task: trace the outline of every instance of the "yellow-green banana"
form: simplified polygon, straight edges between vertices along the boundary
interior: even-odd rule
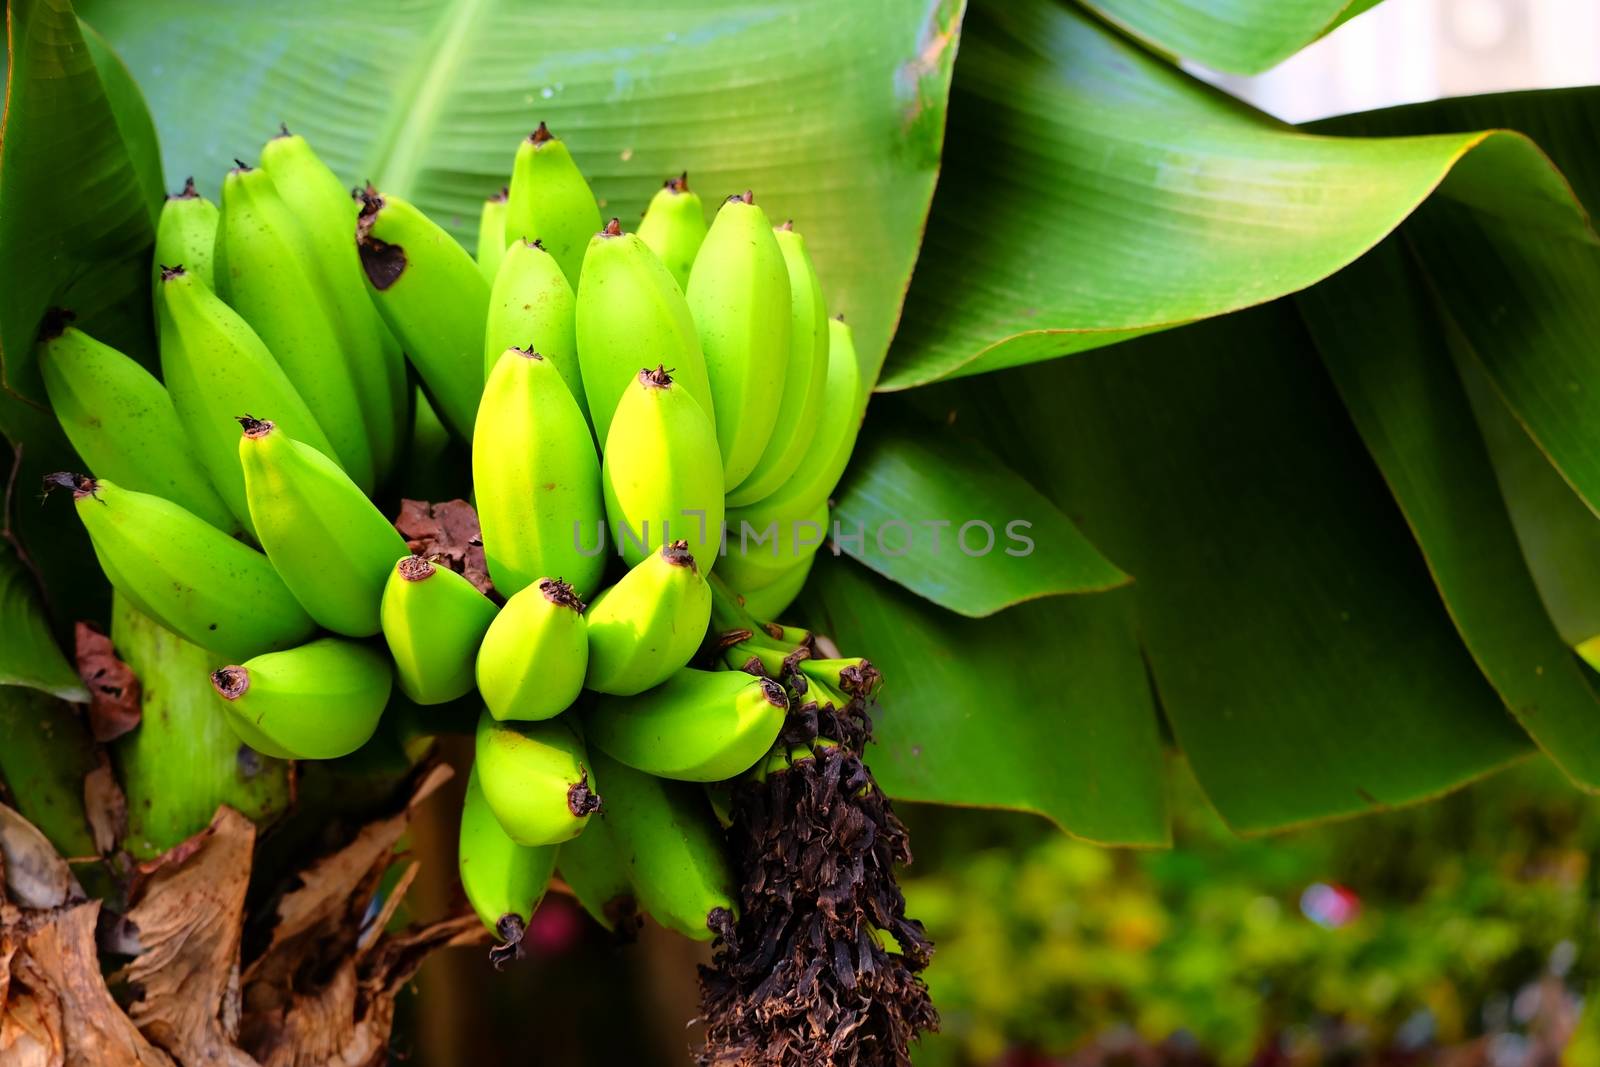
[[[153,297],[158,290],[162,271],[165,267],[180,265],[203,280],[208,287],[215,287],[213,260],[219,213],[216,205],[198,194],[192,176],[186,180],[183,190],[166,198],[158,220],[152,267]]]
[[[500,192],[485,201],[480,213],[475,259],[486,281],[492,284],[507,246],[505,235],[505,219],[509,188],[503,187]]]
[[[613,931],[630,925],[638,909],[624,861],[611,838],[603,809],[578,836],[560,844],[556,859],[557,869],[584,909],[604,928]]]
[[[540,241],[561,266],[570,284],[576,289],[589,237],[600,228],[601,220],[595,197],[565,145],[542,123],[520,144],[514,160],[505,217],[505,245],[517,240]]]
[[[603,781],[597,781],[583,742],[566,718],[532,723],[500,723],[486,711],[480,717],[476,733],[475,764],[489,808],[510,838],[523,845],[553,845],[572,839],[584,830],[593,812],[600,809]]]
[[[514,348],[506,350],[486,382],[473,433],[473,474],[484,553],[490,575],[501,595],[510,596],[545,576],[557,576],[569,582],[583,599],[597,589],[607,562],[601,544],[604,509],[599,459],[581,411],[563,383],[557,367],[535,350]],[[591,538],[596,547],[586,554]]]
[[[721,464],[714,431],[699,403],[663,368],[638,370],[632,384],[623,394],[606,440],[602,476],[606,512],[618,550],[631,567],[672,540],[685,540],[703,574],[709,574],[717,557],[724,514]]]
[[[333,459],[337,457],[317,421],[264,344],[246,322],[196,277],[176,266],[163,272],[160,288],[160,355],[163,380],[194,452],[218,492],[240,523],[251,529],[238,445],[237,415],[268,411],[287,433]]]
[[[498,720],[540,720],[554,718],[574,702],[582,691],[588,656],[588,644],[582,603],[568,583],[545,577],[509,598],[490,626],[479,649],[476,664],[477,686],[491,715]]]
[[[387,580],[397,560],[410,554],[402,536],[343,470],[316,450],[294,440],[268,420],[240,417],[243,432],[238,445],[253,523],[263,550],[298,601],[321,627],[352,637],[372,636],[381,630],[379,610]]]
[[[679,287],[665,267],[636,234],[623,234],[618,220],[614,219],[590,241],[576,292],[576,333],[585,397],[597,440],[605,443],[619,401],[645,361],[665,366],[700,405],[714,427],[716,416],[706,365],[692,314]]]
[[[771,437],[780,408],[790,354],[791,300],[788,268],[767,217],[748,192],[728,199],[717,213],[695,260],[685,295],[701,341],[716,412],[716,428],[723,461],[726,488],[733,489],[756,467]]]
[[[746,593],[772,586],[813,555],[828,537],[830,509],[826,499],[815,505],[809,513],[796,513],[773,507],[765,500],[745,508],[731,508],[726,511],[727,534],[724,554],[717,573],[739,592]]]
[[[652,199],[638,228],[638,236],[656,255],[682,289],[686,288],[696,255],[708,232],[701,198],[689,188],[685,172],[678,177],[667,179]]]
[[[606,805],[601,817],[617,855],[623,858],[638,903],[664,926],[697,940],[707,941],[737,913],[734,881],[726,858],[723,834],[699,786],[665,780],[632,770],[597,751],[593,757],[606,789]]]
[[[395,664],[396,678],[405,696],[420,705],[442,704],[463,696],[473,689],[475,656],[495,613],[495,605],[460,574],[418,556],[407,556],[394,565],[384,588],[380,606],[381,627]]]
[[[408,423],[411,388],[402,351],[366,293],[359,256],[350,236],[360,205],[301,135],[291,134],[286,127],[263,147],[261,163],[296,219],[310,250],[310,267],[330,305],[343,348],[342,355],[357,386],[357,395],[378,480],[382,482],[396,462]]]
[[[800,594],[817,557],[813,554],[804,557],[781,574],[770,584],[748,591],[739,591],[746,609],[763,619],[774,619],[786,610]]]
[[[299,230],[294,215],[266,171],[241,165],[228,172],[223,184],[221,217],[217,234],[217,293],[253,327],[302,397],[335,450],[337,460],[366,493],[375,485],[375,470],[356,380],[343,353],[344,344],[325,285],[312,271],[313,248]]]
[[[64,323],[64,314],[56,314],[40,340],[39,363],[50,404],[67,437],[92,472],[125,487],[169,499],[222,530],[231,534],[242,528],[209,481],[189,445],[170,397],[159,381],[137,361]]]
[[[393,678],[387,657],[364,644],[328,636],[291,649],[259,655],[240,664],[222,667],[211,674],[212,684],[241,740],[268,755],[301,759],[334,759],[356,751],[373,735],[389,698]]]
[[[492,284],[483,347],[485,380],[507,348],[533,348],[554,364],[584,417],[588,418],[579,363],[575,327],[575,295],[559,265],[540,244],[519,239],[503,250],[503,258]]]
[[[782,728],[789,706],[787,695],[778,682],[737,671],[703,671],[684,667],[655,689],[630,697],[602,696],[586,719],[586,735],[592,745],[633,769],[675,780],[706,782],[734,777],[756,763],[770,748]]]
[[[558,851],[554,846],[531,847],[517,844],[504,832],[489,807],[475,766],[469,773],[460,824],[458,847],[459,876],[469,901],[484,925],[500,940],[489,957],[497,967],[521,955],[520,943],[533,913],[546,893]]]
[[[727,495],[729,508],[756,502],[783,486],[805,458],[815,436],[827,381],[829,327],[820,282],[800,234],[787,221],[774,232],[786,265],[790,286],[790,349],[781,398],[772,434],[755,468]]]
[[[623,696],[642,692],[664,682],[689,661],[702,643],[711,615],[711,590],[684,540],[675,540],[644,559],[591,603],[587,617],[588,663],[585,687],[598,692]]]
[[[470,440],[482,379],[482,341],[490,287],[470,255],[454,238],[404,199],[367,188],[356,224],[356,241],[370,297],[418,373],[431,402],[445,424],[463,440]]]
[[[862,401],[862,377],[850,329],[839,316],[829,320],[828,376],[816,434],[802,461],[783,486],[761,500],[759,504],[762,510],[775,514],[806,515],[827,500],[847,466],[860,428],[864,407]]]
[[[48,477],[48,486],[72,489],[74,504],[108,580],[136,607],[191,642],[228,657],[241,659],[301,643],[311,636],[316,626],[285,585],[266,557],[172,502],[81,475],[58,473]]]

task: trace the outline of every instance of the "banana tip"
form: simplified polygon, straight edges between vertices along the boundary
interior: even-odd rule
[[[249,672],[244,666],[230,665],[218,669],[210,675],[211,685],[222,698],[231,702],[240,699],[248,690],[250,683]]]
[[[680,175],[666,179],[663,184],[666,189],[671,192],[680,194],[689,192],[689,187],[686,169]]]
[[[623,232],[619,218],[613,216],[606,224],[604,228],[600,232],[600,236],[611,237],[617,237],[622,236]]]
[[[582,770],[580,780],[569,787],[567,797],[568,810],[576,818],[584,818],[601,810],[602,806],[601,795],[589,788],[587,770]]]
[[[186,271],[182,264],[177,264],[172,266],[160,265],[160,277],[161,281],[166,282],[185,275]]]
[[[425,580],[433,576],[437,568],[435,564],[424,556],[412,555],[400,560],[396,566],[396,571],[403,580],[415,582]]]
[[[654,368],[642,368],[638,376],[640,382],[645,386],[651,388],[664,388],[669,387],[674,383],[670,371],[661,364]]]
[[[79,473],[62,471],[46,474],[43,478],[43,493],[47,496],[56,489],[65,489],[71,491],[74,500],[95,496],[99,484],[90,476]]]
[[[198,199],[199,195],[195,183],[193,175],[186,178],[183,188],[177,193],[168,195],[167,200],[187,200]]]
[[[581,615],[586,610],[586,606],[576,594],[572,585],[558,578],[541,578],[537,584],[540,591],[552,604],[574,610]]]
[[[267,436],[275,429],[275,424],[270,420],[260,419],[248,414],[234,417],[240,425],[246,438],[257,439]]]
[[[689,550],[687,541],[679,539],[663,545],[660,554],[664,561],[673,566],[686,567],[692,570],[697,566],[694,556]]]
[[[554,140],[554,136],[550,131],[544,121],[541,121],[538,126],[529,136],[527,140],[534,145],[539,146],[548,142]]]
[[[60,336],[75,318],[75,314],[70,310],[58,307],[53,307],[46,310],[41,320],[37,338],[39,342],[47,342]]]

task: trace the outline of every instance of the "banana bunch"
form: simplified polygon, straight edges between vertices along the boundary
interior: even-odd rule
[[[801,236],[789,222],[775,227],[750,192],[727,197],[709,221],[685,174],[664,183],[635,234],[607,221],[566,145],[542,124],[516,149],[506,187],[483,206],[474,254],[406,199],[368,184],[350,194],[303,138],[285,130],[222,177],[220,206],[200,197],[192,180],[163,207],[152,266],[160,366],[148,367],[73,328],[69,312],[52,313],[40,335],[39,364],[54,411],[88,471],[51,475],[50,485],[69,492],[105,575],[126,602],[213,657],[208,678],[221,715],[245,745],[274,758],[332,760],[362,747],[391,705],[425,708],[470,700],[480,710],[460,838],[460,877],[471,904],[500,941],[494,960],[511,958],[555,868],[598,921],[617,928],[639,907],[673,929],[703,940],[732,929],[738,898],[713,801],[746,775],[763,775],[794,746],[799,678],[843,703],[862,663],[810,659],[811,639],[748,621],[781,614],[801,589],[828,521],[828,500],[855,442],[867,387],[843,319],[828,317],[820,281]],[[401,491],[447,433],[470,447],[471,486],[487,580],[473,581],[442,557],[416,554],[391,522]],[[739,636],[707,645],[711,630]]]

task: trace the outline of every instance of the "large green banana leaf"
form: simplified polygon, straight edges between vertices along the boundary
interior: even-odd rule
[[[964,3],[960,0],[822,0],[801,6],[569,0],[528,4],[505,0],[419,0],[377,8],[350,0],[291,0],[287,2],[150,0],[135,4],[84,0],[79,12],[110,39],[149,95],[170,174],[194,174],[202,190],[214,190],[234,157],[251,160],[281,121],[305,135],[347,182],[367,181],[414,200],[463,238],[474,232],[481,202],[505,183],[518,142],[541,120],[568,142],[606,211],[632,227],[663,178],[684,170],[709,202],[749,187],[775,221],[792,217],[816,258],[832,312],[849,316],[859,348],[875,365],[886,349],[914,261],[940,160],[947,93]]]
[[[1434,191],[1476,202],[1502,202],[1519,216],[1541,211],[1557,229],[1583,230],[1560,176],[1525,138],[1511,134],[1474,132],[1399,139],[1331,138],[1306,134],[1262,115],[1154,57],[1082,11],[1043,0],[976,6],[967,21],[952,95],[948,160],[929,222],[927,240],[880,388],[895,389],[1047,359],[1261,303],[1306,287],[1348,264],[1388,234]]]
[[[1186,57],[1222,71],[1257,73],[1277,64],[1338,25],[1375,6],[1380,0],[1087,0],[1087,5],[1113,23],[1167,55]]]

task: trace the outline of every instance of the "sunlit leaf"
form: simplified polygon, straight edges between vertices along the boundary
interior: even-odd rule
[[[1087,6],[1164,53],[1195,60],[1217,70],[1255,74],[1276,65],[1336,26],[1374,6],[1381,0],[1085,0]]]

